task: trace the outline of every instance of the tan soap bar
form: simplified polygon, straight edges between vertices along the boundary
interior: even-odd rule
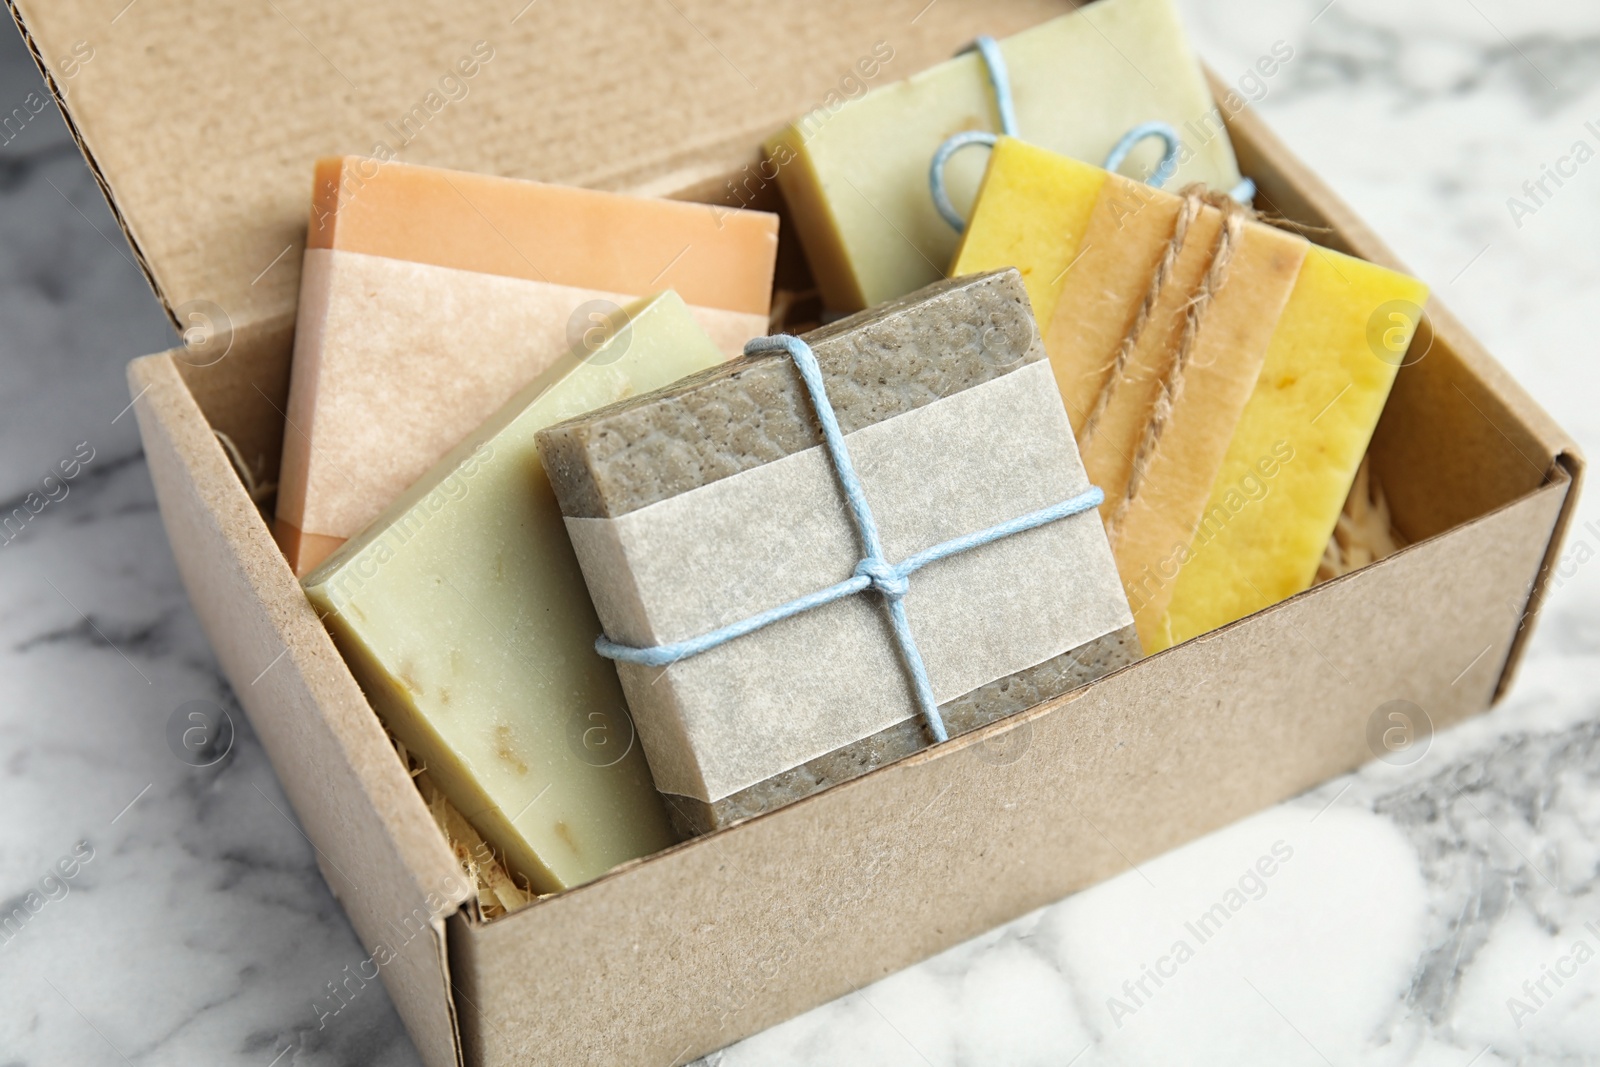
[[[776,251],[776,216],[430,168],[347,157],[319,162],[304,265],[277,509],[276,534],[297,573],[302,575],[365,524],[520,388],[543,372],[573,344],[599,342],[609,312],[646,292],[672,287],[721,352],[736,356],[746,340],[764,333]]]
[[[1037,315],[1088,468],[1109,493],[1125,498],[1140,438],[1150,425],[1162,384],[1191,313],[1201,319],[1191,358],[1185,386],[1155,454],[1147,457],[1145,485],[1113,534],[1121,572],[1148,653],[1196,636],[1300,592],[1311,583],[1428,296],[1421,282],[1252,223],[1244,226],[1215,300],[1198,300],[1205,275],[1216,261],[1220,214],[1022,141],[1003,137],[995,149],[953,271],[963,275],[1014,263],[1037,305],[1052,308]],[[1256,365],[1253,390],[1233,423],[1229,414]],[[1186,422],[1181,409],[1205,402],[1210,417]],[[1194,513],[1197,491],[1210,477],[1209,499]],[[1115,496],[1105,509],[1109,519],[1119,505]]]
[[[1133,470],[1121,482],[1117,505],[1110,514],[1110,534],[1120,567],[1133,574],[1146,565],[1184,555],[1263,366],[1268,346],[1306,255],[1306,242],[1292,235],[1252,222],[1240,230],[1224,286],[1212,298],[1212,305],[1196,332],[1183,368],[1170,370],[1190,323],[1181,321],[1198,306],[1192,294],[1171,310],[1170,330],[1177,335],[1168,344],[1165,359],[1167,376],[1158,387],[1150,418],[1157,421],[1174,373],[1184,378],[1182,391],[1170,399],[1170,413],[1158,442],[1151,440],[1153,422],[1138,427],[1128,446]],[[1170,582],[1158,594],[1133,605],[1142,640],[1151,648],[1172,590]],[[1217,228],[1220,220],[1212,218],[1207,229]],[[1207,270],[1217,261],[1213,250]],[[1204,208],[1202,218],[1216,209]]]
[[[1289,299],[1309,247],[1305,239],[1249,219],[1231,202],[1190,189],[1176,196],[1008,137],[994,149],[955,270],[986,270],[1017,258],[1034,294],[1055,299],[1044,341],[1089,475],[1107,494],[1102,512],[1145,648],[1150,649],[1170,599],[1175,577],[1264,361],[1276,325]],[[1142,577],[1166,569],[1168,579],[1148,584]]]
[[[1160,193],[1113,174],[1101,189],[1078,260],[1068,272],[1046,340],[1090,476],[1108,495],[1102,511],[1123,581],[1185,554],[1240,419],[1257,381],[1276,325],[1292,291],[1308,247],[1303,238],[1221,210],[1197,198]],[[1172,593],[1172,582],[1164,582],[1144,597],[1130,599],[1143,643],[1151,648]]]

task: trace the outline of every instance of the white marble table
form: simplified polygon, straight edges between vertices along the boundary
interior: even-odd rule
[[[313,1004],[341,968],[364,957],[187,607],[161,528],[123,388],[122,364],[172,337],[52,107],[0,146],[0,515],[69,456],[93,456],[0,558],[0,917],[67,859],[72,879],[44,882],[51,899],[18,930],[0,935],[0,1064],[412,1065],[418,1059],[381,987],[373,983],[321,1028]],[[1600,564],[1600,498],[1589,499],[1516,688],[1496,712],[1441,735],[1415,766],[1372,765],[707,1059],[710,1064],[1417,1064],[1600,1063],[1600,780]],[[1537,205],[1522,188],[1581,142],[1600,150],[1600,7],[1588,0],[1185,0],[1192,29],[1208,61],[1235,80],[1280,40],[1295,57],[1254,92],[1266,117],[1392,244],[1567,428],[1599,455],[1600,163],[1588,162]],[[165,733],[174,710],[192,699],[224,704],[240,727],[231,756],[196,769],[175,758]],[[1281,862],[1226,927],[1200,945],[1185,928],[1275,848]],[[39,84],[15,36],[0,30],[0,114],[23,106]],[[1167,958],[1186,935],[1193,957]]]

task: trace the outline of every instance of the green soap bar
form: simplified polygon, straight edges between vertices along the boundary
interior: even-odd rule
[[[1001,132],[994,96],[984,64],[976,53],[966,53],[849,101],[805,114],[769,140],[765,148],[826,306],[839,312],[869,307],[919,288],[946,273],[960,236],[935,210],[927,177],[932,156],[948,136],[967,130]],[[1201,67],[1188,42],[1173,0],[1097,0],[1000,41],[1015,99],[1019,139],[1098,166],[1131,128],[1157,119],[1175,128],[1182,142],[1171,190],[1199,181],[1225,193],[1241,179],[1235,157]],[[965,218],[969,213],[986,162],[983,150],[970,149],[954,156],[945,170],[952,203]],[[1160,142],[1152,140],[1135,148],[1124,169],[1143,176],[1162,159]],[[1035,308],[1047,319],[1054,307]]]
[[[615,670],[591,646],[600,628],[538,453],[534,435],[546,426],[673,381],[724,359],[673,292],[631,304],[611,339],[590,354],[573,352],[511,400],[369,526],[304,579],[304,585],[384,724],[421,760],[449,799],[537,892],[553,892],[592,880],[618,864],[659,850],[675,840],[633,732]]]

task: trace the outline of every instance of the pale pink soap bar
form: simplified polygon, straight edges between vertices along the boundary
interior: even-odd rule
[[[776,251],[777,216],[352,157],[319,161],[308,232],[277,506],[276,534],[297,574],[303,575],[367,523],[511,396],[594,330],[606,330],[607,313],[647,292],[674,288],[721,351],[736,356],[749,338],[765,334]]]

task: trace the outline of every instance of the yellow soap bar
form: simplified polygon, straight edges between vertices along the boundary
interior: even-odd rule
[[[1213,345],[1238,348],[1245,329],[1261,363],[1246,395],[1230,389],[1241,408],[1187,424],[1200,443],[1172,440],[1167,459],[1190,472],[1176,480],[1186,499],[1162,498],[1164,514],[1124,526],[1112,542],[1147,653],[1212,629],[1306,589],[1314,576],[1427,297],[1427,287],[1407,277],[1252,223],[1247,233],[1271,237],[1266,263],[1235,259],[1224,292],[1252,276],[1271,283],[1245,294],[1231,330],[1212,338]],[[1182,202],[1178,198],[1026,143],[1002,137],[995,149],[952,272],[959,275],[1015,264],[1026,281],[1087,470],[1109,498],[1101,513],[1109,517],[1127,484],[1138,434],[1147,426],[1180,309],[1193,292],[1218,224],[1214,215],[1200,214],[1109,402],[1088,434],[1082,432],[1111,364],[1170,241]]]
[[[673,287],[726,355],[737,355],[747,340],[765,333],[777,238],[777,216],[352,157],[318,162],[303,270],[274,530],[297,574],[303,574],[365,525],[458,441],[592,329],[592,321],[647,292]]]
[[[1102,189],[1112,176],[1101,168],[1064,159],[1060,155],[1014,138],[1002,138],[995,146],[971,215],[949,272],[954,277],[1012,267],[1018,269],[1027,290],[1041,336],[1046,336],[1068,273],[1082,245]]]
[[[967,53],[850,101],[804,115],[765,146],[827,308],[849,312],[904,295],[940,278],[951,261],[959,238],[933,207],[928,181],[930,159],[949,135],[968,130],[1000,131],[994,95],[979,55]],[[1172,188],[1198,181],[1225,192],[1240,181],[1235,157],[1201,68],[1188,43],[1172,0],[1101,0],[1000,41],[1013,90],[1020,138],[1066,155],[1100,164],[1131,127],[1159,119],[1178,129],[1184,142]],[[974,148],[956,154],[946,172],[952,203],[966,217],[984,168],[983,150]],[[1129,171],[1152,169],[1162,156],[1159,142],[1145,142],[1129,157]]]
[[[303,582],[383,723],[425,764],[432,780],[517,873],[539,892],[552,892],[591,880],[620,863],[661,849],[675,841],[632,726],[614,667],[592,649],[599,624],[536,448],[535,433],[542,428],[714,365],[724,358],[670,291],[626,309],[627,323],[593,353],[572,352],[520,393]]]
[[[1186,549],[1263,364],[1274,325],[1289,298],[1308,245],[1303,238],[1249,220],[1227,200],[1217,207],[1196,196],[1181,197],[1005,137],[997,143],[954,269],[962,272],[1002,265],[1012,255],[1031,282],[1030,298],[1051,309],[1036,314],[1086,470],[1107,496],[1101,511],[1142,641],[1148,646],[1157,634],[1172,592],[1177,564],[1173,557]]]
[[[1422,281],[1320,247],[1307,257],[1294,290],[1275,331],[1260,378],[1237,427],[1187,559],[1182,564],[1157,649],[1205,633],[1309,588],[1430,293]]]

